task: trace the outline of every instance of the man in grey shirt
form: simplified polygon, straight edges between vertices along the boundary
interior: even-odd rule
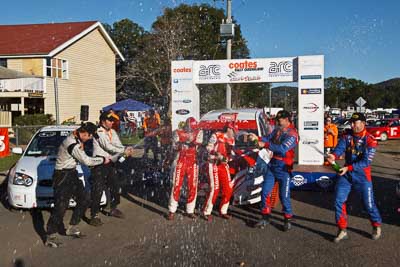
[[[57,234],[63,227],[63,218],[68,207],[71,197],[74,196],[77,204],[74,210],[68,227],[65,232],[66,235],[79,237],[81,233],[77,227],[88,206],[83,184],[81,180],[79,180],[78,173],[76,169],[78,161],[90,167],[103,164],[107,164],[109,160],[102,157],[89,157],[84,150],[84,143],[91,139],[97,128],[93,123],[88,122],[83,124],[66,138],[59,147],[56,161],[55,170],[53,176],[53,183],[55,204],[47,224],[47,233],[45,245],[51,247],[58,247],[61,243],[58,239]]]
[[[116,115],[111,111],[101,113],[99,120],[100,120],[100,125],[97,130],[94,142],[94,148],[93,155],[100,156],[111,160],[108,164],[97,166],[93,168],[91,177],[92,181],[92,187],[91,196],[92,200],[91,205],[91,214],[90,225],[95,226],[103,225],[98,214],[100,210],[100,201],[102,193],[105,189],[109,189],[110,193],[110,199],[108,199],[111,208],[109,215],[119,218],[123,218],[124,216],[122,212],[117,207],[120,202],[120,183],[115,166],[115,162],[124,156],[130,156],[133,152],[133,148],[123,146],[117,134],[114,129],[112,129],[113,124],[116,119]]]

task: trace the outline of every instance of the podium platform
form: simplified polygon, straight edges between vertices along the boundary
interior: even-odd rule
[[[314,190],[318,191],[322,190],[324,191],[328,190],[329,191],[334,189],[334,185],[336,181],[337,177],[337,173],[329,166],[309,165],[297,165],[295,164],[292,172],[292,176],[290,186],[292,190]]]

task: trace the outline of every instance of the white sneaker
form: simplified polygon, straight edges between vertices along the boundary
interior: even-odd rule
[[[380,238],[382,233],[381,228],[380,226],[376,226],[378,227],[373,227],[372,238],[374,240],[376,240]]]
[[[46,240],[44,244],[45,246],[53,248],[58,248],[62,244],[59,239],[59,237],[57,233],[53,233],[55,234],[46,235]]]
[[[81,235],[81,233],[78,227],[74,225],[69,225],[66,231],[66,235],[69,236],[75,236],[77,237]]]
[[[340,229],[338,232],[338,233],[335,239],[334,240],[335,243],[339,243],[340,241],[348,239],[348,237],[346,229]]]

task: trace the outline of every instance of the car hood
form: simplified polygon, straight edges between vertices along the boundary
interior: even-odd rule
[[[56,158],[54,157],[50,157],[44,156],[42,157],[24,156],[18,162],[15,168],[16,172],[23,173],[32,177],[33,179],[38,178],[41,180],[44,179],[51,179],[53,174]]]

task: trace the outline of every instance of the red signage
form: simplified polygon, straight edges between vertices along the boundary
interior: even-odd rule
[[[0,128],[0,158],[3,157],[8,156],[9,154],[9,141],[8,132],[8,128]]]

